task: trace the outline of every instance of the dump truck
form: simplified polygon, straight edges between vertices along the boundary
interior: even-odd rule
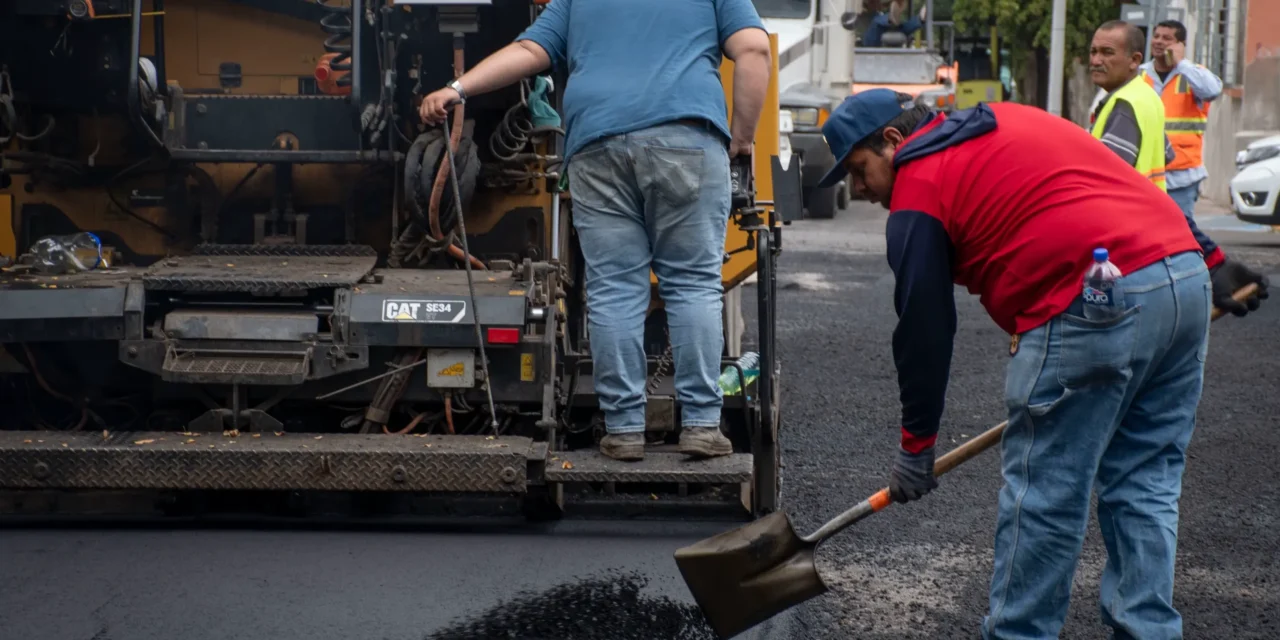
[[[642,462],[616,462],[597,453],[604,426],[595,392],[582,259],[572,225],[572,189],[561,173],[564,132],[556,111],[567,77],[550,73],[471,100],[451,111],[448,130],[424,127],[415,113],[422,97],[515,38],[545,8],[546,0],[407,1],[393,0],[40,0],[0,5],[1,104],[0,249],[8,264],[0,274],[0,400],[8,410],[0,437],[0,490],[5,511],[61,512],[89,495],[130,495],[149,504],[170,505],[229,496],[395,496],[510,501],[531,517],[560,517],[575,503],[719,505],[747,518],[774,511],[779,501],[780,367],[775,341],[776,269],[784,224],[800,216],[799,172],[780,163],[776,64],[751,161],[734,168],[734,200],[723,268],[725,295],[738,294],[752,273],[758,322],[750,355],[726,339],[724,430],[735,445],[732,456],[690,461],[675,451],[681,407],[673,387],[673,356],[656,279],[646,322],[648,455]],[[48,247],[60,247],[79,268],[51,268]],[[732,113],[732,61],[724,60],[721,73]]]

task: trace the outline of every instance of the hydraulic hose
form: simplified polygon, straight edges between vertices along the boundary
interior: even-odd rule
[[[439,220],[439,207],[447,177],[448,177],[451,163],[441,163],[436,175],[434,184],[431,192],[428,216],[432,236],[439,241],[443,238]],[[457,149],[461,141],[462,128],[465,111],[465,106],[460,101],[454,108],[452,131],[448,134],[450,138],[449,144],[452,149]],[[453,65],[455,79],[460,78],[464,71],[465,58],[461,41],[462,35],[455,36]],[[459,201],[456,206],[461,206]]]

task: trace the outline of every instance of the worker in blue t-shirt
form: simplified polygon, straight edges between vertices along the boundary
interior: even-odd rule
[[[721,269],[730,202],[729,158],[750,152],[771,71],[769,38],[751,0],[552,0],[525,32],[454,81],[424,98],[419,113],[428,125],[443,121],[448,104],[504,87],[549,69],[568,73],[562,104],[566,124],[565,161],[573,202],[572,218],[584,256],[595,389],[604,413],[607,434],[600,443],[601,453],[621,461],[644,458],[646,417],[644,323],[650,296],[650,268],[656,275],[667,315],[675,367],[675,386],[682,417],[681,452],[701,458],[731,454],[731,443],[721,431],[722,396],[717,383],[723,346]],[[722,56],[734,60],[732,126],[719,73]]]

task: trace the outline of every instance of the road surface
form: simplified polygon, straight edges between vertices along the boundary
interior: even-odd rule
[[[28,640],[378,639],[453,640],[486,638],[640,640],[711,638],[696,618],[670,559],[673,549],[724,529],[724,524],[613,522],[565,522],[521,529],[396,527],[388,530],[208,528],[25,528],[0,531],[0,637]],[[889,341],[894,324],[891,277],[883,255],[883,212],[856,202],[832,221],[808,220],[786,228],[781,269],[778,339],[784,364],[784,505],[807,531],[884,484],[898,436],[897,391]],[[1280,427],[1280,300],[1274,298],[1264,310],[1246,319],[1228,318],[1214,324],[1208,378],[1185,484],[1176,598],[1191,638],[1275,638],[1280,606],[1280,491]],[[778,628],[760,629],[760,638],[930,640],[973,637],[985,606],[999,476],[993,451],[946,477],[938,490],[919,503],[893,506],[823,545],[818,563],[835,590],[778,620]],[[1002,420],[1003,368],[1009,343],[970,295],[958,289],[960,323],[941,445],[946,449]],[[1064,639],[1106,638],[1098,622],[1096,589],[1103,549],[1092,522]],[[1226,248],[1280,279],[1280,247],[1238,245],[1272,242],[1266,234],[1234,233]],[[754,322],[754,290],[743,295],[748,327]]]

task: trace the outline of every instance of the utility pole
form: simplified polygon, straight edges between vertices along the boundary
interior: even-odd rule
[[[926,32],[926,47],[928,51],[934,51],[934,0],[926,0],[926,20],[925,24]]]
[[[1066,6],[1067,0],[1053,0],[1052,13],[1048,87],[1047,96],[1047,109],[1049,113],[1061,116],[1062,110],[1065,58],[1065,34]]]

